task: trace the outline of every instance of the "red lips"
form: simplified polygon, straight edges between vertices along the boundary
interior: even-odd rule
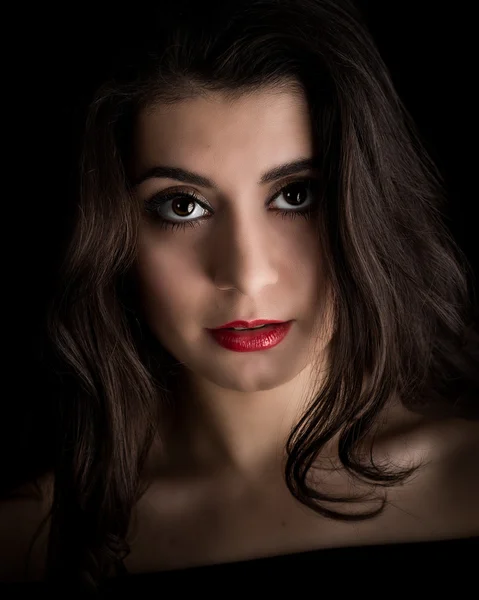
[[[221,329],[237,327],[248,328],[256,327],[264,325],[283,323],[285,321],[273,320],[264,320],[260,319],[260,320],[249,321],[239,320],[233,321],[220,326],[213,329]]]

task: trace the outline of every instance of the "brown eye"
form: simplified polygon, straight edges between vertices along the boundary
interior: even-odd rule
[[[167,224],[189,225],[205,217],[210,211],[193,193],[179,192],[171,192],[157,195],[145,202],[145,210],[155,218]],[[188,220],[183,217],[194,217]]]
[[[176,215],[181,217],[190,216],[194,209],[195,202],[190,199],[185,197],[182,197],[177,199],[172,202],[172,208]]]
[[[295,207],[308,208],[314,204],[317,198],[317,186],[314,180],[309,179],[307,180],[302,180],[291,183],[281,189],[271,202],[276,202],[283,197],[283,206],[278,208],[278,210],[290,210]]]
[[[172,229],[188,227],[195,227],[213,216],[213,210],[193,192],[181,192],[176,191],[158,194],[145,202],[145,209],[159,224],[163,229]],[[284,207],[269,209],[273,214],[292,219],[297,217],[310,218],[313,212],[312,208],[316,205],[318,181],[314,179],[308,178],[294,181],[280,188],[267,203],[268,207],[282,199]]]

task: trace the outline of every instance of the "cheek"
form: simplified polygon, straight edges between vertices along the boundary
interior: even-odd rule
[[[299,287],[304,291],[308,291],[308,297],[320,288],[323,277],[324,266],[322,256],[322,248],[316,233],[312,228],[311,224],[307,223],[300,231],[297,231],[295,236],[288,239],[288,245],[284,244],[284,260],[287,261],[287,269],[290,278],[294,278],[294,284],[293,289]]]
[[[142,305],[147,317],[154,320],[168,322],[168,317],[181,316],[185,318],[192,313],[199,287],[201,286],[200,269],[197,256],[183,245],[180,249],[173,243],[163,244],[146,239],[141,242],[137,259],[137,269]]]

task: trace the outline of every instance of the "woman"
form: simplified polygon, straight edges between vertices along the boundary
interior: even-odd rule
[[[21,578],[28,544],[36,531],[41,537],[31,546],[30,578],[96,586],[119,571],[139,574],[331,548],[469,538],[479,534],[479,486],[474,466],[478,456],[479,360],[470,268],[442,221],[443,199],[437,173],[420,144],[413,125],[356,10],[345,0],[255,0],[232,2],[178,2],[154,15],[142,15],[139,42],[125,45],[90,105],[85,131],[76,222],[47,325],[65,385],[55,413],[55,450],[51,466],[38,481],[42,499],[27,501],[31,518],[22,535],[13,534],[5,570]],[[22,520],[26,507],[11,499],[4,512],[9,523]]]

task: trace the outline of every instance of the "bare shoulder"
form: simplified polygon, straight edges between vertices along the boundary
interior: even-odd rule
[[[41,492],[40,496],[34,492],[34,484],[28,484],[19,489],[15,498],[0,502],[0,582],[26,581],[26,569],[30,548],[31,552],[28,572],[29,580],[34,581],[41,580],[43,572],[49,528],[49,518],[46,522],[32,546],[33,539],[43,520],[47,518],[50,509],[53,496],[53,476],[45,475],[38,483]]]
[[[404,485],[394,486],[387,491],[394,520],[405,530],[413,524],[419,533],[411,533],[411,538],[424,540],[468,537],[479,534],[479,421],[453,418],[435,420],[412,415],[400,415],[400,419],[391,420],[391,425],[378,444],[379,458],[387,458],[402,468],[418,465],[419,469]]]
[[[437,516],[439,530],[447,537],[466,537],[479,534],[479,422],[460,419],[450,419],[432,425],[424,437],[426,450],[425,455],[429,460],[430,470],[426,469],[425,488],[417,487],[420,492],[418,502],[422,503],[426,515]]]
[[[439,447],[443,447],[444,479],[454,485],[463,498],[465,507],[471,509],[471,516],[474,516],[478,535],[479,532],[479,421],[454,420],[445,431],[441,440],[441,429],[437,434],[437,442]]]

